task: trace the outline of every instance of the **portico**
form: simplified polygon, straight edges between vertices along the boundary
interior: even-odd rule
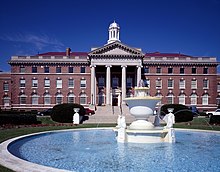
[[[110,44],[108,44],[103,47],[94,50],[88,55],[90,59],[91,65],[91,91],[92,103],[96,104],[97,99],[96,98],[100,93],[100,91],[103,91],[104,100],[105,98],[104,104],[109,105],[114,105],[114,104],[119,106],[122,101],[126,96],[127,88],[130,84],[131,88],[137,85],[141,78],[141,67],[143,55],[141,51],[127,46],[117,41]],[[127,80],[127,77],[130,77],[130,80]],[[99,88],[102,87],[102,89]]]

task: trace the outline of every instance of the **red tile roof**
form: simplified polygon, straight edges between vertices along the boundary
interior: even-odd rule
[[[155,52],[151,53],[147,53],[146,52],[145,57],[190,57],[190,56],[178,53],[166,53]]]
[[[46,52],[48,53],[37,54],[37,56],[66,56],[66,52]],[[89,54],[86,52],[70,52],[70,56],[86,56]]]

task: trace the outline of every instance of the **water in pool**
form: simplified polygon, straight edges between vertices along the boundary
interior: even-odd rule
[[[118,143],[115,138],[115,133],[111,130],[92,130],[72,131],[42,134],[22,139],[13,143],[9,147],[9,151],[13,154],[25,160],[47,166],[74,171],[83,172],[81,171],[98,172],[109,171],[116,172],[128,171],[131,172],[148,172],[163,171],[170,172],[174,171],[189,172],[195,172],[200,171],[209,172],[213,171],[214,172],[220,171],[220,134],[202,132],[176,131],[176,143],[156,143],[152,144]]]

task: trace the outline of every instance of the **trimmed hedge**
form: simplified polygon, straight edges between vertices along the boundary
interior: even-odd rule
[[[2,111],[0,114],[0,125],[8,124],[19,125],[25,125],[38,124],[41,122],[37,121],[37,119],[36,114],[32,114],[31,112],[27,112],[11,111]]]
[[[209,124],[213,125],[213,124],[217,125],[215,124],[220,124],[220,115],[211,115],[210,118]]]
[[[162,118],[167,114],[169,113],[167,109],[170,108],[174,108],[173,114],[175,115],[175,121],[176,123],[181,122],[188,122],[193,120],[193,114],[188,107],[180,104],[165,104],[167,105],[163,105],[161,108],[160,116],[162,116]]]
[[[65,123],[72,123],[73,121],[73,116],[75,112],[74,113],[74,108],[78,108],[80,109],[78,113],[79,113],[80,116],[84,116],[85,114],[85,110],[83,106],[78,104],[77,104],[63,103],[65,104],[60,104],[53,107],[51,115],[52,120],[56,122]]]

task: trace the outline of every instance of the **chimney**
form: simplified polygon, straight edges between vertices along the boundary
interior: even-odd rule
[[[66,48],[66,56],[68,56],[69,58],[71,50],[70,48]]]

